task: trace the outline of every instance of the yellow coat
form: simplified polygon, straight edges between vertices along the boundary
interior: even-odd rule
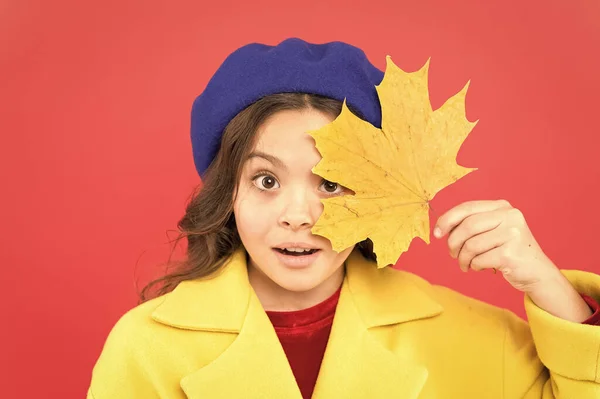
[[[388,268],[378,269],[355,251],[346,262],[346,273],[328,344],[313,398],[357,399],[508,398],[600,398],[600,327],[573,323],[555,317],[538,308],[526,296],[525,304],[530,326],[512,313],[464,296],[447,288],[431,285],[413,274]],[[217,398],[255,398],[300,399],[301,395],[276,334],[248,280],[244,249],[234,254],[221,274],[213,279],[182,282],[173,292],[140,305],[123,316],[114,327],[93,370],[88,399]],[[580,271],[564,271],[579,291],[600,299],[600,276]]]

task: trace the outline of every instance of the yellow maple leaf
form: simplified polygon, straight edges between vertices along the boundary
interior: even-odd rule
[[[429,202],[442,189],[476,169],[462,167],[455,162],[460,147],[477,122],[468,122],[465,112],[465,98],[469,83],[437,110],[432,110],[429,98],[427,79],[429,59],[419,71],[408,73],[403,71],[388,57],[383,81],[376,88],[382,109],[382,129],[377,128],[352,114],[344,102],[342,112],[334,121],[320,129],[308,132],[314,139],[322,158],[313,169],[313,173],[351,189],[355,194],[323,199],[324,211],[312,229],[312,233],[325,237],[331,241],[333,249],[339,252],[367,238],[372,240],[379,267],[395,264],[401,254],[407,250],[412,240],[418,237],[430,244]]]

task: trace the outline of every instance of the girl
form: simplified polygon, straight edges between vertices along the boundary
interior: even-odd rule
[[[530,326],[513,314],[432,284],[410,273],[387,268],[377,269],[370,239],[337,254],[327,239],[310,233],[322,210],[322,198],[350,194],[349,190],[310,172],[321,158],[308,131],[318,129],[337,118],[344,98],[354,114],[380,127],[381,111],[375,88],[384,74],[369,63],[363,51],[344,43],[313,44],[292,38],[275,46],[252,44],[238,49],[226,59],[192,107],[192,139],[195,164],[204,183],[179,223],[182,237],[187,238],[187,258],[180,267],[143,291],[143,299],[157,283],[159,296],[146,301],[123,316],[113,328],[93,372],[88,399],[129,398],[294,398],[600,398],[600,313],[595,298],[600,298],[600,276],[582,271],[560,271],[538,246],[521,213],[505,201],[476,201],[459,204],[438,219],[433,235],[446,238],[451,253],[463,271],[496,268],[512,287],[523,292]]]

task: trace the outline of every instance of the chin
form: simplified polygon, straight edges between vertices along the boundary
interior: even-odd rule
[[[276,274],[272,279],[276,284],[287,291],[296,292],[307,292],[317,287],[325,281],[324,276],[316,276],[308,270],[305,270],[306,273],[297,273],[297,271],[289,271],[285,270]]]
[[[323,253],[320,259],[305,267],[293,267],[287,266],[281,263],[279,258],[272,253],[266,253],[262,252],[254,259],[258,259],[260,263],[254,262],[253,265],[262,277],[268,279],[272,283],[284,290],[297,293],[309,292],[319,287],[330,279],[337,271],[330,266],[331,258],[328,253]],[[269,266],[267,267],[260,267],[260,264]]]

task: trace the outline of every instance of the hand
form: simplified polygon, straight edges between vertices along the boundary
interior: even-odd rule
[[[434,233],[438,239],[448,234],[447,242],[451,256],[457,260],[462,271],[466,272],[470,269],[477,271],[488,269],[495,269],[501,272],[505,279],[515,288],[523,292],[530,292],[542,282],[553,278],[559,271],[543,252],[530,231],[522,213],[504,200],[497,201],[474,201],[462,203],[447,212],[438,219]]]
[[[457,260],[461,269],[466,272],[470,269],[477,271],[488,269],[494,269],[500,271],[504,278],[516,289],[527,294],[540,307],[561,318],[583,321],[592,314],[589,307],[566,278],[542,250],[531,232],[522,213],[504,200],[497,201],[472,201],[463,203],[449,210],[439,218],[434,229],[434,236],[441,238],[448,234],[447,239],[450,255]]]

